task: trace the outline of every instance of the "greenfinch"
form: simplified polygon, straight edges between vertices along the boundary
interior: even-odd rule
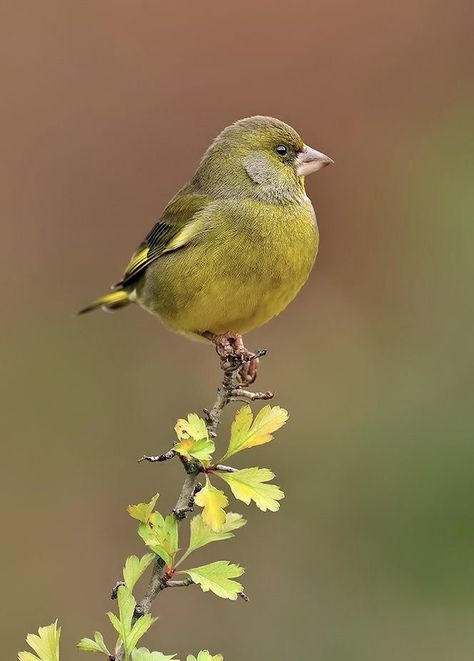
[[[82,309],[83,313],[99,308],[114,310],[133,302],[159,317],[168,328],[191,337],[211,339],[221,351],[245,351],[241,335],[264,324],[285,309],[307,280],[317,255],[319,236],[313,205],[306,195],[304,181],[306,176],[333,162],[328,156],[307,146],[295,130],[276,118],[256,116],[237,121],[223,130],[206,151],[193,177],[168,204],[158,221],[133,254],[122,278],[109,293]]]

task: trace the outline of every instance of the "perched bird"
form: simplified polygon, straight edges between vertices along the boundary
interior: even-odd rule
[[[159,220],[134,253],[121,280],[112,291],[81,310],[80,314],[99,308],[114,310],[133,302],[159,317],[168,328],[193,337],[206,338],[214,342],[221,356],[234,352],[246,353],[241,335],[262,325],[285,309],[307,280],[317,254],[319,238],[314,209],[305,191],[304,177],[333,162],[329,157],[307,146],[295,130],[280,120],[269,117],[255,116],[238,121],[223,130],[206,151],[193,177],[168,204]],[[256,361],[249,360],[242,376],[248,383],[255,379]]]

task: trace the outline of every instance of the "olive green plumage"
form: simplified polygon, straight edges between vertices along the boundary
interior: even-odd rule
[[[195,336],[208,332],[219,335],[230,331],[241,334],[261,325],[282,311],[296,295],[308,277],[318,250],[318,232],[313,208],[304,188],[304,175],[316,170],[332,160],[305,146],[299,135],[288,125],[270,117],[253,117],[238,121],[225,129],[208,148],[193,178],[169,203],[158,222],[135,252],[116,290],[96,301],[81,312],[101,307],[112,309],[134,302],[158,316],[170,329]]]

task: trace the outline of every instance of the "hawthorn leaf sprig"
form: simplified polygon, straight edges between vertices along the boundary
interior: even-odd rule
[[[203,565],[186,568],[180,568],[196,550],[213,543],[228,540],[247,523],[242,515],[228,510],[230,495],[247,505],[253,502],[262,511],[277,512],[285,493],[273,481],[275,474],[268,468],[252,467],[238,469],[221,463],[238,453],[273,441],[273,434],[288,421],[288,411],[278,406],[266,405],[254,416],[249,405],[245,405],[238,410],[232,423],[227,449],[220,459],[215,460],[216,446],[206,421],[194,412],[176,422],[175,429],[177,440],[168,452],[150,460],[164,461],[179,455],[188,476],[205,476],[204,484],[192,494],[188,511],[164,515],[155,509],[160,495],[156,493],[148,502],[131,505],[127,508],[129,515],[137,521],[137,532],[148,551],[141,557],[132,554],[126,559],[123,569],[123,581],[118,583],[113,593],[118,605],[118,613],[108,612],[108,617],[118,637],[113,652],[108,649],[101,632],[95,632],[93,638],[83,638],[77,645],[82,650],[101,654],[110,660],[123,658],[127,661],[178,661],[174,654],[168,655],[137,645],[156,620],[136,600],[133,593],[137,584],[151,565],[158,569],[159,589],[197,585],[205,592],[211,592],[221,598],[234,601],[240,596],[248,600],[238,579],[244,574],[244,568],[227,560],[217,560]],[[56,623],[40,628],[37,634],[28,634],[27,641],[36,654],[29,652],[19,652],[19,661],[59,661],[60,630]],[[179,524],[194,505],[202,508],[201,513],[193,515],[189,523],[189,542],[184,551],[180,553],[179,538]],[[222,655],[203,650],[195,656],[189,654],[186,661],[223,661]],[[229,496],[214,484],[216,476],[229,487]]]
[[[28,634],[26,640],[28,644],[36,653],[35,655],[28,651],[19,652],[18,657],[19,661],[59,661],[59,649],[61,630],[57,625],[57,621],[48,626],[39,628],[38,634]]]

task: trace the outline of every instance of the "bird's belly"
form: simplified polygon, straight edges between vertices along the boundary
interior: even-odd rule
[[[147,310],[158,315],[167,327],[179,332],[189,334],[200,334],[207,331],[217,334],[233,331],[243,334],[265,323],[282,311],[296,295],[307,279],[312,267],[317,251],[317,232],[313,224],[301,240],[293,241],[290,247],[276,244],[255,254],[254,247],[234,246],[235,251],[230,257],[228,245],[194,246],[161,257],[149,267],[137,290],[137,302]]]

